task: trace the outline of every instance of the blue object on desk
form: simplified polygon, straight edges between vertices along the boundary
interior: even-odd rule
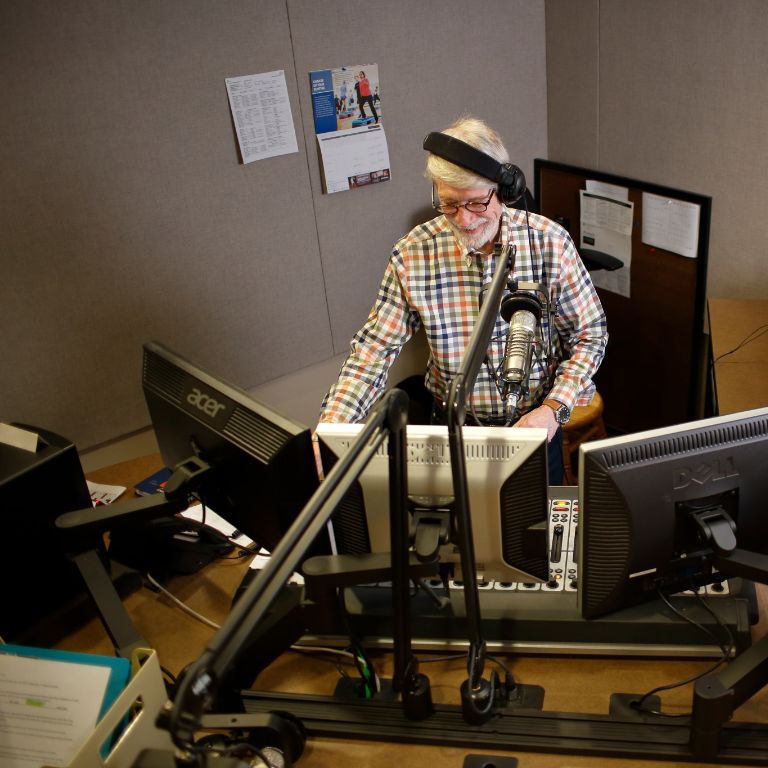
[[[170,468],[163,468],[138,483],[134,488],[137,494],[144,496],[151,495],[163,491],[165,484],[172,474]]]

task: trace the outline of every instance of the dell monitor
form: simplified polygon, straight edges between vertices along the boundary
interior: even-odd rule
[[[756,552],[758,569],[768,566],[768,407],[587,443],[580,446],[579,469],[580,525],[578,554],[580,576],[578,598],[579,609],[585,618],[595,618],[656,597],[719,582],[729,575],[742,576],[744,572],[735,566],[739,551]]]
[[[143,390],[163,461],[171,469],[183,467],[189,459],[200,459],[207,467],[195,492],[202,502],[255,542],[271,552],[319,484],[310,430],[259,402],[246,393],[156,342],[143,345]],[[312,553],[327,552],[327,546],[318,542]]]
[[[478,427],[464,427],[463,431],[477,577],[485,581],[529,583],[548,580],[547,532],[548,506],[546,431],[538,429]],[[448,432],[445,426],[407,425],[406,451],[409,507],[418,542],[418,525],[439,522],[445,534],[438,552],[439,562],[451,566],[456,580],[461,580],[460,558],[452,523],[453,489]],[[338,553],[349,554],[388,552],[390,547],[389,520],[388,463],[387,451],[380,448],[334,513],[333,533]],[[320,423],[317,428],[324,468],[328,470],[349,448],[361,430],[362,425]]]

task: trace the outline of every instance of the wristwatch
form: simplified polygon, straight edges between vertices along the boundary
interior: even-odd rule
[[[554,411],[555,418],[558,424],[563,425],[569,421],[571,414],[570,409],[565,405],[554,399],[545,399],[542,404],[550,408]]]

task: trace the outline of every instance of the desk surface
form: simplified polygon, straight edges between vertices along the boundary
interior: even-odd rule
[[[768,326],[768,301],[712,298],[708,301],[711,341],[718,409],[719,414],[735,413],[768,405],[768,333],[758,334]],[[754,339],[740,346],[748,338]]]
[[[712,662],[681,659],[655,659],[509,655],[502,657],[519,682],[544,686],[546,711],[607,713],[609,695],[615,691],[644,692],[654,687],[678,681],[708,668]],[[397,765],[401,768],[420,768],[430,764],[444,768],[461,768],[466,753],[505,754],[493,749],[402,745],[364,741],[311,738],[296,768],[362,768]],[[156,650],[161,664],[175,675],[196,658],[215,631],[182,611],[167,598],[144,588],[126,598],[124,603],[138,630]],[[217,622],[225,620],[234,592],[249,564],[242,560],[226,560],[213,563],[195,575],[174,578],[167,588],[196,611]],[[258,676],[254,689],[331,695],[339,678],[336,659],[289,651]],[[419,653],[421,671],[429,677],[435,703],[460,704],[459,687],[466,676],[465,660],[427,662],[431,654]],[[515,752],[505,753],[518,756],[520,768],[593,768],[598,767],[627,768],[627,759]],[[131,487],[161,465],[157,455],[90,473],[88,479]],[[59,648],[105,654],[112,653],[110,640],[96,618],[58,644]],[[768,722],[768,693],[765,689],[739,709],[735,719],[753,722]],[[690,709],[691,688],[687,687],[661,695],[665,712],[686,712]],[[371,655],[381,677],[392,673],[391,655],[379,651]],[[706,765],[702,763],[660,761],[631,761],[633,765],[661,765],[676,768]],[[755,630],[756,637],[763,635],[768,623],[764,618]],[[768,614],[768,602],[761,594],[761,615]],[[486,676],[494,665],[488,661]]]

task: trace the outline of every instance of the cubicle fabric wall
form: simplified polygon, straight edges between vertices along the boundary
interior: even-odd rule
[[[125,0],[5,0],[0,5],[0,102],[4,116],[0,128],[0,326],[3,330],[0,418],[38,425],[64,435],[84,450],[149,424],[140,386],[141,343],[154,338],[246,389],[340,354],[369,310],[392,243],[415,222],[430,216],[421,139],[468,111],[500,128],[516,161],[530,176],[533,158],[544,155],[547,137],[544,0],[488,0],[480,7],[458,0],[364,2],[355,0],[159,0],[138,3]],[[364,63],[379,65],[383,118],[391,161],[392,181],[332,195],[323,194],[310,102],[309,71]],[[240,161],[224,78],[284,70],[299,152],[246,164]]]
[[[765,42],[768,37],[768,16],[764,0],[642,0],[579,0],[546,0],[548,99],[548,159],[686,190],[713,198],[707,288],[708,296],[763,300],[768,294],[766,211],[768,207],[768,105],[765,95],[768,61]],[[637,407],[652,407],[667,383],[655,389],[651,381],[651,396]]]

